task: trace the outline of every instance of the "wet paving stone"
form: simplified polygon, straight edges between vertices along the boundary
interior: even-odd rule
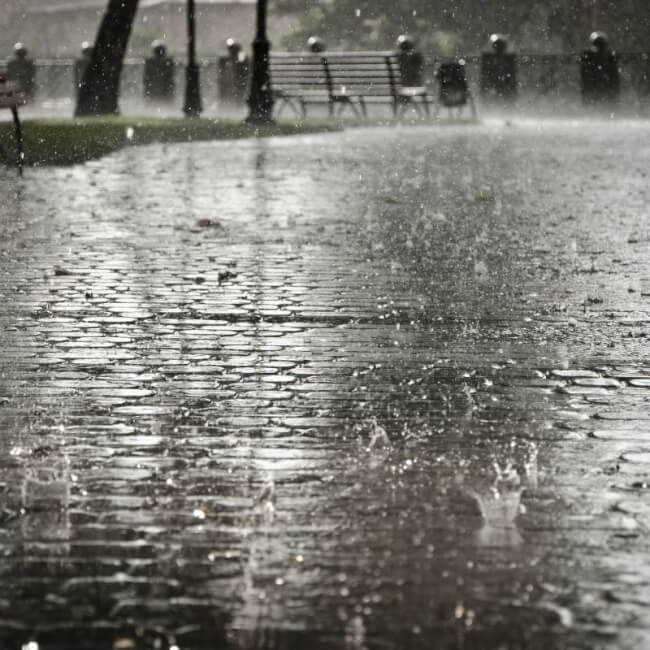
[[[647,493],[650,483],[648,322],[648,222],[650,154],[647,123],[522,123],[371,129],[304,138],[133,148],[74,169],[30,170],[22,180],[0,169],[0,188],[8,199],[1,212],[0,322],[0,649],[18,650],[32,639],[44,650],[95,648],[301,648],[638,649],[650,644]]]

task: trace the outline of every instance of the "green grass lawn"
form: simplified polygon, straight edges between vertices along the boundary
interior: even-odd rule
[[[35,166],[70,165],[96,159],[127,146],[159,142],[170,143],[254,137],[282,136],[342,130],[339,124],[323,120],[296,123],[287,121],[268,126],[256,127],[234,120],[189,119],[177,118],[163,119],[116,117],[98,117],[78,119],[45,119],[24,121],[25,164]],[[15,157],[15,142],[12,122],[0,122],[0,145],[2,157],[7,164],[13,164]]]

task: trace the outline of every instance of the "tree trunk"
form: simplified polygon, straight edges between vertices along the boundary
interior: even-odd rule
[[[121,69],[138,4],[138,0],[109,0],[94,44],[91,59],[80,84],[75,116],[119,114],[118,101]]]

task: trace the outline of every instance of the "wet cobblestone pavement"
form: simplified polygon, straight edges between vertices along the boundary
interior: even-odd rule
[[[650,647],[648,532],[650,521],[650,392],[649,123],[559,122],[372,129],[300,138],[135,148],[75,169],[31,170],[19,181],[12,170],[0,170],[2,199],[0,449],[0,649],[18,649],[33,640],[43,650],[66,648],[393,648],[514,649]]]

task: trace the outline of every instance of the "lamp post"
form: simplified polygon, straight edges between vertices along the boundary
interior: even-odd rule
[[[188,42],[188,57],[186,69],[186,81],[185,100],[183,110],[186,116],[191,117],[198,117],[202,111],[199,78],[199,69],[196,59],[196,38],[195,15],[195,0],[187,0],[187,20]]]
[[[253,124],[269,124],[273,122],[272,116],[273,102],[271,91],[271,85],[269,65],[269,57],[270,45],[266,32],[267,0],[257,0],[256,23],[256,34],[253,44],[253,55],[250,94],[248,99],[249,113],[246,122]]]

